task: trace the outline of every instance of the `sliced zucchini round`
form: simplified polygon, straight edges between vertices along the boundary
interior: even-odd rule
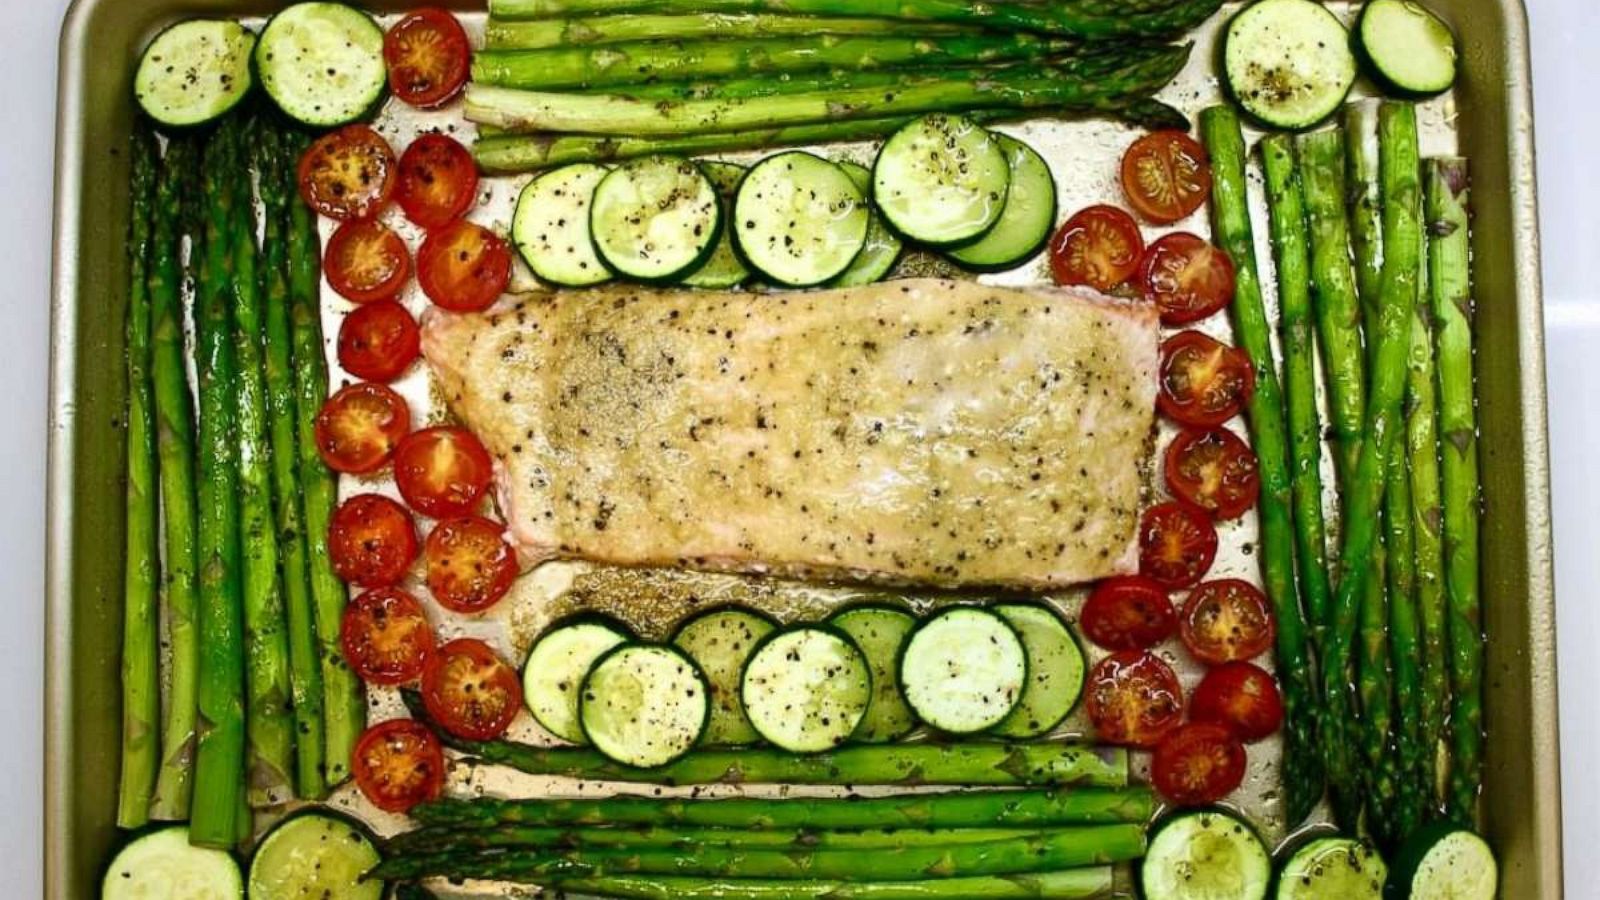
[[[917,620],[905,610],[887,605],[875,604],[857,606],[838,611],[827,622],[849,635],[864,655],[870,668],[873,690],[866,712],[851,738],[866,743],[880,743],[898,740],[917,726],[915,715],[905,701],[898,677],[898,661],[906,638],[915,626]]]
[[[725,225],[711,254],[702,265],[681,280],[685,286],[704,289],[730,289],[746,281],[750,273],[736,252],[732,230]],[[716,161],[701,161],[699,165],[718,192],[725,223],[732,215],[733,199],[746,170],[738,164]]]
[[[998,221],[1005,204],[1011,174],[1004,149],[991,133],[963,116],[938,113],[921,117],[903,126],[883,144],[873,169],[873,199],[895,230],[909,238],[938,246],[970,241],[987,232]]]
[[[363,881],[362,876],[382,860],[367,830],[353,819],[323,811],[298,813],[285,819],[264,837],[250,863],[248,894],[251,900],[297,900],[338,897],[342,900],[380,900],[385,887],[380,880]]]
[[[1457,51],[1455,39],[1448,26],[1430,10],[1413,0],[1369,0],[1363,8],[1355,30],[1357,47],[1376,79],[1395,92],[1415,96],[1433,95],[1448,89],[1455,81],[1457,69]]]
[[[694,662],[680,650],[664,645],[632,643],[616,647],[597,660],[582,684],[579,717],[587,740],[606,757],[623,764],[643,768],[659,767],[680,758],[697,744],[705,732],[710,709],[708,684]]]
[[[526,185],[519,195],[512,221],[511,234],[513,242],[537,278],[553,284],[570,287],[592,286],[609,280],[613,274],[598,257],[590,232],[590,207],[595,189],[610,169],[599,164],[579,163],[562,167],[542,174]]]
[[[1155,824],[1137,877],[1145,900],[1265,900],[1272,880],[1272,865],[1269,851],[1253,827],[1243,819],[1219,808],[1179,812]]]
[[[1387,872],[1383,859],[1372,846],[1361,841],[1342,837],[1323,837],[1310,840],[1292,854],[1279,871],[1274,898],[1280,900],[1381,900]]]
[[[1028,661],[1028,678],[1017,707],[992,729],[994,734],[1010,738],[1034,738],[1049,732],[1062,722],[1078,703],[1085,684],[1086,662],[1081,647],[1067,625],[1056,612],[1042,605],[1027,603],[1007,603],[993,606],[992,610],[1006,620],[1021,637]]]
[[[302,2],[287,7],[269,19],[256,45],[254,62],[264,89],[284,113],[296,121],[312,127],[327,128],[355,121],[375,110],[385,95],[388,71],[382,54],[384,34],[370,15],[351,6],[334,2]]]
[[[1227,25],[1223,47],[1224,74],[1230,92],[1245,111],[1263,124],[1277,128],[1300,130],[1310,128],[1333,114],[1341,106],[1356,78],[1356,64],[1346,29],[1334,13],[1317,0],[1260,0],[1241,9]]]
[[[1028,658],[1021,636],[1005,619],[989,609],[957,605],[926,619],[909,635],[900,657],[899,678],[908,703],[920,719],[933,727],[952,734],[969,734],[995,727],[1016,708],[1028,679]]]
[[[740,185],[734,204],[734,226],[737,246],[754,269],[777,284],[794,287],[814,286],[833,279],[846,270],[865,244],[870,215],[862,192],[840,166],[803,151],[789,151],[766,158],[751,168]]]
[[[721,205],[715,187],[697,164],[681,157],[658,155],[638,158],[617,166],[595,188],[590,211],[590,231],[601,259],[616,272],[641,281],[668,281],[694,270],[712,253],[722,226]]]
[[[872,693],[870,669],[860,649],[843,632],[824,626],[802,626],[776,631],[762,641],[748,660],[742,679],[742,699],[751,724],[762,737],[779,748],[800,753],[821,752],[841,745],[852,735],[866,712]]]
[[[101,900],[240,900],[244,895],[244,884],[237,862],[227,851],[191,846],[187,826],[178,825],[159,829],[137,836],[117,853],[103,879]]]
[[[1006,154],[1010,169],[1010,180],[1005,203],[997,223],[975,242],[951,249],[947,255],[964,267],[982,271],[1004,270],[1019,265],[1036,255],[1045,245],[1054,227],[1057,210],[1056,190],[1053,176],[1045,160],[1026,143],[996,132],[995,137]]]
[[[234,108],[248,93],[252,85],[251,58],[256,36],[234,20],[196,19],[179,22],[158,34],[141,56],[134,79],[135,96],[143,110],[158,124],[170,127],[190,127],[213,121]]]
[[[874,283],[885,277],[900,259],[904,243],[886,224],[877,209],[869,203],[869,223],[863,247],[846,270],[832,281],[832,286],[843,287]],[[837,163],[850,177],[865,197],[871,190],[871,170],[855,162],[841,161]]]
[[[750,724],[741,700],[741,684],[744,667],[758,642],[778,627],[770,617],[749,609],[729,607],[708,610],[694,616],[679,626],[670,642],[687,653],[698,664],[708,683],[711,703],[710,718],[703,741],[712,745],[740,745],[755,742],[760,736]]]
[[[631,639],[630,631],[619,622],[602,616],[587,614],[556,623],[538,637],[529,652],[523,673],[524,702],[538,723],[553,735],[569,742],[582,743],[585,737],[578,716],[580,686],[596,660],[605,653]]]
[[[1395,858],[1387,886],[1388,896],[1413,900],[1494,900],[1498,889],[1498,867],[1494,853],[1483,839],[1472,832],[1443,823],[1422,829],[1405,842]]]

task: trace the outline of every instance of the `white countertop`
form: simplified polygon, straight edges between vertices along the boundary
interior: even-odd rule
[[[1527,0],[1532,24],[1539,153],[1557,558],[1566,846],[1580,850],[1567,856],[1566,877],[1572,897],[1591,896],[1600,879],[1600,855],[1584,851],[1600,842],[1600,710],[1587,694],[1600,680],[1600,587],[1600,482],[1588,453],[1600,444],[1600,274],[1600,164],[1596,163],[1600,129],[1593,103],[1600,67],[1592,42],[1600,32],[1600,6],[1589,0]],[[7,86],[0,94],[0,121],[8,124],[0,148],[0,251],[9,262],[0,296],[0,334],[7,337],[8,351],[0,356],[0,472],[7,472],[0,523],[0,571],[6,572],[7,627],[0,630],[0,720],[9,736],[42,748],[43,533],[52,159],[57,35],[67,0],[7,0]],[[7,753],[0,774],[0,845],[13,866],[7,896],[39,896],[42,890],[40,753],[26,751]]]

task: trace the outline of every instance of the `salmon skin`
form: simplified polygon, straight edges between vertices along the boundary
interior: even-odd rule
[[[629,288],[520,295],[480,315],[434,312],[424,325],[424,353],[450,406],[496,457],[499,501],[525,563],[572,557],[628,566],[667,566],[821,579],[951,587],[1052,588],[1134,571],[1141,483],[1152,451],[1159,336],[1155,310],[1083,290],[1003,288],[956,280],[912,279],[847,289],[785,294],[685,292]]]

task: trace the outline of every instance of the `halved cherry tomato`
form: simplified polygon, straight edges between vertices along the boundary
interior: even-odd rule
[[[328,538],[328,550],[335,573],[346,582],[365,588],[387,587],[400,581],[417,555],[418,546],[411,514],[389,497],[371,493],[356,495],[345,501],[332,515]]]
[[[1099,740],[1112,744],[1146,748],[1152,747],[1181,723],[1184,705],[1181,687],[1176,675],[1170,666],[1149,651],[1119,651],[1103,659],[1092,668],[1088,676],[1087,709]]]
[[[419,803],[437,798],[442,790],[446,764],[439,739],[426,725],[412,719],[403,718],[389,720],[370,727],[359,738],[352,752],[352,774],[362,794],[378,808],[390,812],[404,812]]]
[[[1254,369],[1244,352],[1196,331],[1182,331],[1163,342],[1158,399],[1158,406],[1164,414],[1183,424],[1199,427],[1214,427],[1235,416],[1253,394],[1255,383]]]
[[[331,287],[342,296],[356,303],[364,303],[393,297],[402,287],[410,273],[410,255],[404,240],[386,225],[373,221],[354,220],[341,224],[328,241],[324,257],[324,271]]]
[[[478,183],[477,169],[469,151],[454,139],[440,133],[429,133],[419,137],[405,150],[400,159],[396,201],[411,221],[425,228],[437,228],[460,216],[473,205]]]
[[[384,385],[361,381],[341,389],[327,400],[316,416],[314,429],[318,451],[325,463],[336,472],[359,474],[374,471],[387,462],[396,446],[410,429],[409,409],[404,399]]]
[[[1147,510],[1142,517],[1140,527],[1140,572],[1166,587],[1175,589],[1187,587],[1198,582],[1210,568],[1215,558],[1218,542],[1216,529],[1204,511],[1187,503],[1173,501],[1160,504]]]
[[[1080,613],[1079,626],[1082,633],[1098,646],[1111,650],[1128,650],[1148,648],[1169,638],[1177,630],[1177,616],[1166,591],[1159,583],[1147,577],[1135,575],[1106,578],[1097,584]]]
[[[476,613],[490,608],[506,594],[519,572],[514,550],[504,538],[504,527],[480,516],[468,516],[438,523],[425,541],[424,552],[427,563],[427,584],[435,599],[446,608],[463,613]]]
[[[1170,224],[1195,212],[1208,199],[1211,188],[1211,176],[1209,160],[1203,146],[1185,133],[1175,130],[1164,130],[1150,133],[1136,140],[1124,154],[1121,164],[1121,182],[1130,206],[1144,218],[1158,224]]]
[[[338,358],[342,367],[353,375],[374,382],[389,382],[398,377],[418,358],[420,351],[420,331],[414,318],[401,304],[393,300],[382,300],[359,307],[348,314],[341,325],[337,341]]]
[[[510,276],[511,254],[505,241],[485,228],[464,220],[457,220],[428,235],[418,252],[418,279],[425,293],[439,306],[457,312],[481,311],[493,303],[504,290]]]
[[[1227,253],[1196,236],[1185,232],[1175,232],[1162,237],[1151,244],[1138,265],[1139,285],[1144,295],[1161,309],[1161,323],[1170,326],[1188,324],[1207,317],[1224,307],[1232,300],[1235,290],[1235,269]]]
[[[1248,743],[1264,739],[1280,729],[1284,715],[1282,697],[1276,681],[1272,675],[1253,663],[1236,661],[1213,668],[1204,677],[1193,695],[1190,717],[1195,721],[1214,722],[1228,727],[1241,740]]]
[[[503,733],[515,717],[522,704],[520,681],[515,670],[501,659],[481,640],[459,637],[443,645],[430,657],[422,678],[422,695],[428,714],[453,735],[473,740],[491,740]]]
[[[1181,806],[1205,805],[1222,800],[1242,784],[1247,762],[1245,747],[1226,727],[1213,723],[1190,723],[1176,730],[1156,747],[1152,760],[1152,782],[1158,792],[1172,803]]]
[[[457,517],[471,513],[488,486],[492,473],[492,463],[488,453],[476,436],[466,429],[453,426],[438,426],[414,432],[402,441],[395,454],[395,476],[401,494],[413,508],[433,518]]]
[[[1232,431],[1221,428],[1199,431],[1187,430],[1178,435],[1169,446],[1165,455],[1165,480],[1170,490],[1182,500],[1206,510],[1216,517],[1225,520],[1237,518],[1253,507],[1259,497],[1260,479],[1256,454]]]
[[[422,108],[436,107],[453,98],[462,88],[468,77],[469,43],[463,28],[450,13],[438,8],[422,8],[409,13],[391,28],[385,38],[383,50],[392,92],[405,103]]]
[[[1196,659],[1211,665],[1252,659],[1267,651],[1275,639],[1275,620],[1262,591],[1249,583],[1238,579],[1220,579],[1199,585],[1189,595],[1180,614],[1180,636],[1185,646]]]
[[[1050,248],[1051,267],[1056,281],[1064,285],[1089,285],[1101,291],[1107,291],[1127,281],[1137,270],[1144,251],[1143,239],[1137,224],[1129,214],[1112,206],[1098,205],[1086,208],[1068,219],[1052,238]]]
[[[321,137],[306,150],[299,161],[297,175],[300,192],[305,202],[320,214],[339,220],[368,219],[376,216],[388,202],[395,184],[396,161],[388,142],[370,126],[353,123]]]
[[[341,643],[346,661],[363,680],[378,685],[398,685],[413,681],[420,677],[427,658],[433,651],[435,643],[432,630],[421,604],[409,594],[393,588],[379,588],[362,593],[346,606],[341,623]]]

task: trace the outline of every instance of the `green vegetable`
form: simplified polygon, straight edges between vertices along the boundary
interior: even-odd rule
[[[915,34],[920,36],[976,34],[980,32],[967,26],[920,22],[911,24],[883,18],[816,17],[776,14],[687,13],[679,15],[645,15],[601,16],[520,21],[491,18],[485,29],[486,49],[497,50],[604,45],[643,40],[676,40],[706,38],[796,37],[805,38],[821,35],[878,35]]]
[[[812,848],[866,851],[898,848],[911,841],[931,846],[974,844],[1041,836],[1073,828],[1045,829],[965,828],[947,829],[878,829],[834,831],[803,828],[756,830],[656,826],[621,828],[603,827],[565,827],[507,825],[488,828],[459,829],[450,827],[423,828],[399,834],[385,844],[386,855],[412,855],[498,848],[570,849],[585,848],[662,848],[686,850],[705,845],[722,845],[741,848],[796,849]]]
[[[1447,90],[1456,80],[1457,47],[1454,36],[1441,19],[1416,0],[1373,0],[1364,4],[1354,30],[1355,42],[1359,53],[1376,80],[1385,89],[1408,96],[1427,96]]]
[[[181,825],[141,833],[119,851],[105,872],[99,897],[103,900],[145,900],[154,896],[168,900],[237,900],[244,897],[244,886],[238,865],[231,854],[222,850],[204,848],[192,845],[189,830]]]
[[[925,898],[948,898],[963,900],[997,900],[1001,898],[1048,898],[1068,900],[1109,896],[1114,881],[1111,867],[1086,867],[1053,872],[894,882],[860,882],[732,878],[710,879],[685,876],[611,876],[562,880],[561,889],[575,893],[642,900],[814,900],[921,900]]]
[[[1245,5],[1226,25],[1221,56],[1228,91],[1243,110],[1272,129],[1302,130],[1314,126],[1337,111],[1355,81],[1357,66],[1345,27],[1333,10],[1314,0],[1259,0]]]

